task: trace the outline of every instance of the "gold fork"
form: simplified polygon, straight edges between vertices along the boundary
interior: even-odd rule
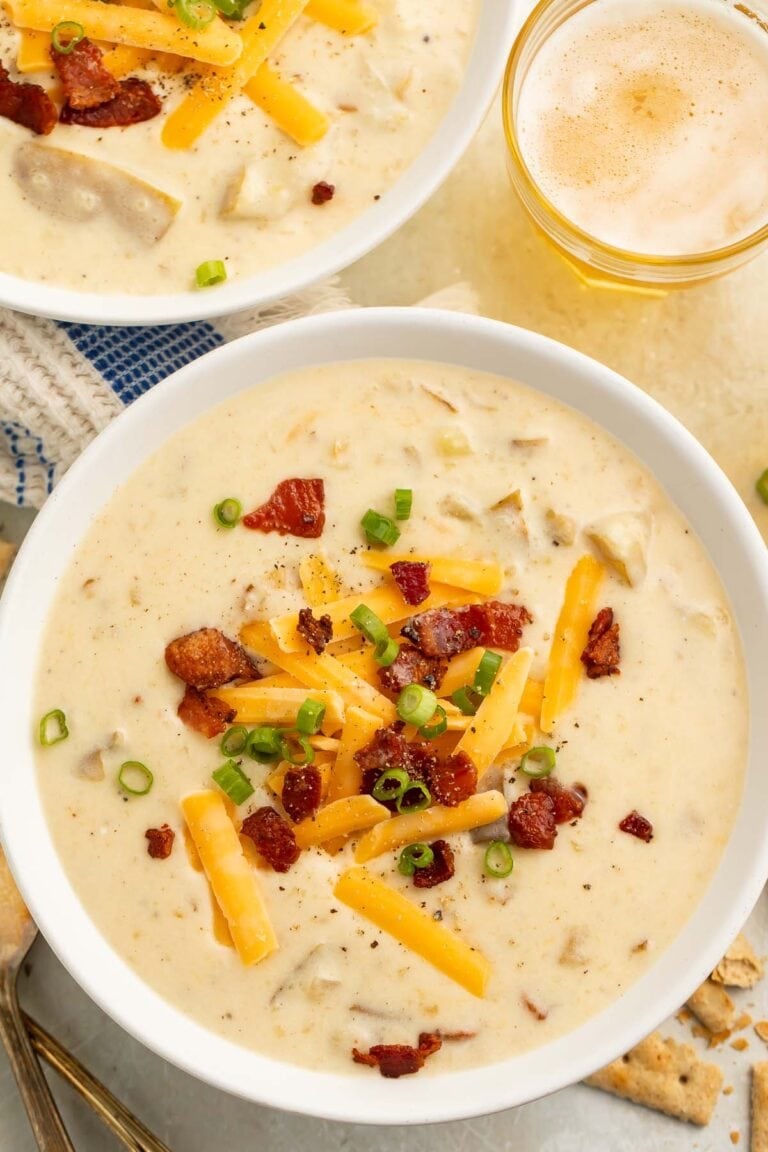
[[[169,1152],[168,1147],[159,1140],[83,1066],[37,1023],[22,1013],[18,1002],[17,983],[19,969],[37,934],[37,929],[15,885],[3,853],[0,848],[0,1036],[5,1046],[31,1126],[41,1152],[75,1152],[35,1054],[39,1054],[75,1089],[130,1152]]]

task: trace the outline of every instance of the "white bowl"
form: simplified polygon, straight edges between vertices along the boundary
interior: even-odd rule
[[[27,281],[0,272],[0,304],[27,313],[82,323],[132,325],[174,323],[211,318],[262,305],[283,298],[324,279],[353,263],[389,237],[423,205],[450,173],[474,137],[499,86],[518,23],[516,0],[484,0],[463,84],[427,146],[391,188],[379,200],[346,227],[302,255],[266,272],[229,281],[218,288],[152,296],[91,293]]]
[[[686,430],[648,396],[605,367],[544,337],[488,320],[424,310],[385,309],[335,313],[279,326],[217,349],[149,392],[108,427],[70,470],[37,519],[14,565],[0,609],[0,730],[3,734],[0,788],[0,825],[10,864],[36,921],[63,963],[94,1000],[122,1026],[163,1057],[216,1086],[261,1103],[333,1119],[384,1124],[440,1121],[482,1114],[526,1102],[578,1080],[626,1050],[682,1004],[717,961],[744,922],[768,875],[768,708],[752,709],[750,760],[741,809],[720,866],[706,894],[677,939],[648,972],[611,1006],[565,1037],[508,1061],[459,1073],[418,1076],[392,1083],[379,1077],[344,1077],[282,1064],[217,1037],[161,999],[111,949],[80,904],[60,864],[45,819],[34,766],[32,698],[39,650],[60,577],[82,535],[118,485],[172,434],[216,404],[279,373],[341,360],[392,357],[439,361],[513,377],[580,410],[625,443],[651,469],[696,530],[720,571],[743,641],[752,701],[768,700],[768,552],[739,497],[711,459]],[[681,763],[677,770],[695,773],[695,766]]]

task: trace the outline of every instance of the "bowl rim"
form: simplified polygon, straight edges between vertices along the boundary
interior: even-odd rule
[[[142,297],[125,293],[76,292],[72,289],[32,281],[0,272],[0,305],[25,313],[70,322],[129,326],[170,324],[213,319],[236,312],[262,307],[302,291],[342,271],[386,240],[423,206],[453,170],[475,136],[497,92],[520,18],[518,0],[482,0],[474,37],[462,84],[423,150],[384,193],[379,200],[330,237],[290,261],[255,275],[234,279],[216,288]]]
[[[463,365],[519,379],[587,414],[598,409],[606,417],[598,422],[631,449],[647,441],[654,451],[639,458],[656,472],[708,549],[722,561],[718,566],[740,628],[752,700],[768,696],[768,661],[762,647],[768,628],[768,551],[742,500],[702,446],[654,400],[608,368],[548,338],[491,320],[424,309],[363,309],[291,321],[216,349],[145,394],[105,429],[74,464],[34,523],[12,569],[0,608],[0,728],[5,734],[5,756],[0,767],[0,827],[9,863],[34,918],[61,961],[87,993],[123,1028],[167,1060],[214,1086],[256,1102],[327,1119],[384,1125],[454,1120],[490,1113],[541,1097],[582,1078],[627,1050],[679,1007],[713,967],[742,926],[768,875],[768,776],[760,772],[759,749],[768,746],[768,710],[752,709],[750,763],[740,810],[720,864],[703,899],[677,937],[645,975],[602,1012],[559,1040],[493,1065],[390,1083],[380,1077],[354,1077],[299,1068],[249,1051],[215,1035],[164,1001],[114,953],[83,909],[60,866],[40,803],[32,747],[31,681],[36,667],[37,644],[55,594],[57,574],[68,562],[82,530],[120,482],[176,429],[241,390],[298,366],[370,358],[415,359]],[[239,383],[237,365],[248,366]],[[678,481],[664,483],[676,468]]]

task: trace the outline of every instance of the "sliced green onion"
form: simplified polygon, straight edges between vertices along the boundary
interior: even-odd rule
[[[272,727],[259,727],[251,730],[249,736],[246,750],[248,755],[259,763],[266,764],[275,762],[280,758],[282,733],[279,729]]]
[[[236,499],[229,496],[214,506],[213,511],[213,517],[217,524],[221,527],[229,529],[234,528],[240,520],[242,515],[242,504]]]
[[[400,531],[392,519],[373,510],[369,509],[362,518],[361,525],[366,534],[366,538],[369,544],[388,547],[396,543],[400,536]]]
[[[47,747],[52,746],[66,739],[69,734],[65,713],[60,709],[54,709],[45,714],[41,719],[39,725],[39,741],[42,746]]]
[[[409,520],[412,508],[413,494],[412,489],[395,489],[394,497],[395,509],[395,516],[397,520]]]
[[[244,803],[254,792],[254,788],[250,780],[238,764],[230,759],[212,773],[212,777],[215,782],[231,801],[237,805]]]
[[[407,772],[401,769],[387,769],[378,778],[372,790],[372,795],[377,801],[382,802],[399,799],[408,786],[410,782]]]
[[[374,658],[377,664],[383,667],[389,667],[396,659],[400,650],[400,644],[388,635],[386,639],[377,642],[374,652]]]
[[[475,673],[472,687],[475,692],[482,696],[487,696],[495,680],[502,663],[502,656],[490,650],[485,650]]]
[[[399,857],[398,866],[400,873],[406,876],[412,876],[417,869],[426,868],[434,862],[434,854],[432,849],[427,843],[415,843],[404,848]]]
[[[307,698],[298,710],[296,725],[298,733],[307,736],[315,735],[320,729],[326,713],[326,705],[318,701]]]
[[[377,615],[364,604],[361,604],[351,612],[349,619],[353,624],[371,643],[378,644],[389,639],[389,634],[385,625]]]
[[[208,0],[172,0],[171,6],[175,9],[181,23],[194,30],[200,30],[208,26],[216,18],[217,8]],[[210,266],[220,266],[223,273],[220,279],[226,278],[222,261],[209,261],[199,267],[197,274],[199,286],[208,286],[200,284],[199,275],[201,268],[206,268]],[[220,281],[216,280],[207,283],[215,283]]]
[[[398,698],[396,707],[400,719],[419,728],[428,723],[434,715],[437,707],[437,698],[435,694],[424,686],[417,684],[411,684],[402,690]]]
[[[484,870],[487,875],[494,878],[504,878],[512,873],[514,865],[514,861],[512,853],[508,845],[502,841],[495,840],[490,843],[486,849],[484,856]]]
[[[85,37],[85,30],[82,24],[74,21],[62,21],[55,25],[51,32],[51,44],[55,52],[65,55],[70,54],[74,49]]]
[[[520,770],[530,778],[542,778],[548,776],[556,766],[556,757],[555,750],[548,746],[539,746],[532,748],[523,755],[520,764]]]
[[[131,760],[124,762],[121,766],[117,777],[118,785],[124,792],[134,796],[143,796],[149,793],[153,785],[154,779],[153,774],[149,768],[141,762]]]
[[[308,766],[314,761],[315,751],[306,735],[292,730],[287,730],[282,733],[280,749],[282,758],[295,766]]]
[[[432,802],[431,792],[423,782],[415,780],[409,780],[402,793],[396,800],[396,806],[398,813],[405,814],[419,812],[429,807]],[[418,798],[412,798],[415,792]]]
[[[217,10],[224,16],[229,19],[239,20],[243,18],[244,13],[251,0],[214,0]]]
[[[439,704],[430,720],[435,722],[419,728],[419,735],[425,739],[434,739],[443,734],[447,729],[447,715],[445,709]]]
[[[228,757],[238,756],[244,753],[248,744],[249,734],[248,729],[244,726],[238,725],[232,727],[225,732],[220,743],[220,749],[223,754]]]
[[[768,467],[761,475],[756,482],[756,490],[764,503],[768,504]]]
[[[195,280],[198,288],[205,288],[217,285],[227,280],[227,270],[222,260],[210,260],[202,263],[198,266],[195,272]],[[214,16],[215,16],[215,9],[210,6]]]
[[[462,714],[469,716],[475,715],[481,700],[472,687],[465,686],[454,691],[451,695],[452,702],[461,710]]]

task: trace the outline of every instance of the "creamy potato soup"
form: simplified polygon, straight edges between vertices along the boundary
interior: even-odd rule
[[[746,687],[739,642],[719,579],[695,535],[643,465],[611,437],[575,411],[509,380],[431,363],[385,361],[328,365],[281,378],[230,399],[178,433],[116,492],[84,538],[62,580],[41,657],[35,710],[45,719],[37,763],[47,814],[63,866],[90,915],[113,947],[161,996],[220,1035],[288,1062],[358,1075],[435,1073],[499,1060],[558,1038],[610,1004],[651,966],[687,921],[717,868],[740,802],[747,741]]]
[[[209,51],[229,56],[246,42],[239,61],[226,67],[107,40],[121,29],[102,29],[104,6],[97,0],[71,0],[55,7],[56,19],[74,24],[87,38],[65,55],[51,54],[50,29],[40,31],[42,0],[12,0],[9,17],[0,14],[0,79],[0,205],[4,222],[0,270],[31,280],[87,291],[167,294],[195,287],[197,267],[218,260],[229,279],[266,271],[320,244],[376,203],[424,148],[460,87],[481,0],[455,6],[444,0],[371,0],[262,0],[245,7],[243,23],[216,15],[213,23],[194,35],[177,16],[201,5],[214,13],[214,0],[178,0],[160,13],[150,4],[124,8],[126,24],[147,20],[152,43],[180,40],[177,52]],[[53,96],[46,108],[12,85],[20,81],[37,84]],[[81,70],[94,51],[104,86],[100,89]],[[238,0],[220,0],[220,8],[241,6]],[[126,123],[126,116],[148,116],[140,122]],[[66,28],[60,42],[69,49]]]

